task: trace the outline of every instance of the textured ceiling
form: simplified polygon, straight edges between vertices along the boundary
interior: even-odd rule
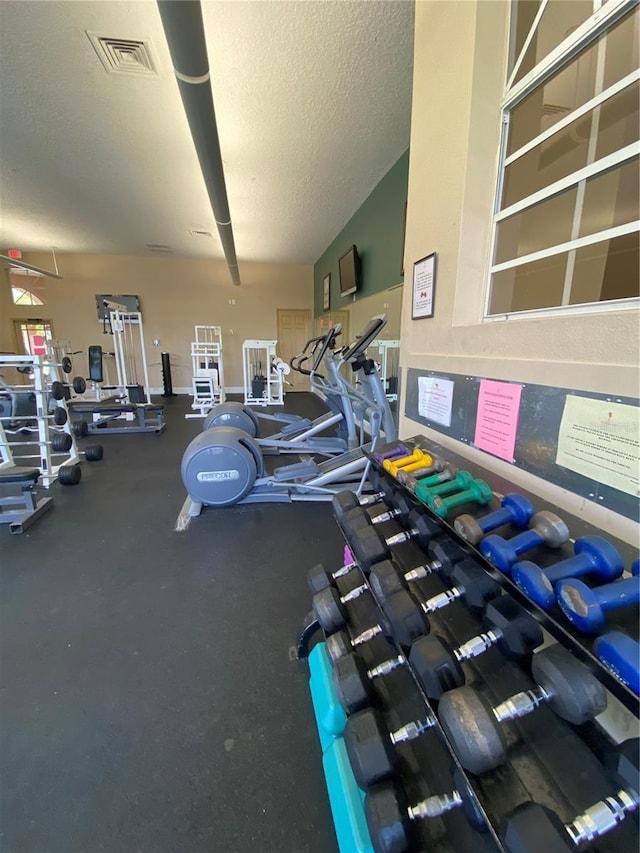
[[[54,246],[61,252],[146,254],[146,244],[166,244],[177,254],[222,258],[216,229],[173,73],[156,3],[152,2],[0,2],[0,246],[42,251]],[[414,3],[397,0],[236,2],[205,2],[203,6],[213,90],[238,260],[313,263],[409,144]],[[106,73],[85,31],[102,36],[150,41],[159,74],[153,78]],[[190,227],[212,232],[213,237],[192,237]]]

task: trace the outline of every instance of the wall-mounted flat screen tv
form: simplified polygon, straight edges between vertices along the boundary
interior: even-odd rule
[[[355,245],[352,245],[346,253],[339,258],[339,275],[340,293],[342,297],[355,293],[360,287],[360,259]]]

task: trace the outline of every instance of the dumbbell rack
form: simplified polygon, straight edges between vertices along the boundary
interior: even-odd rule
[[[594,722],[575,730],[546,707],[509,724],[510,751],[508,763],[482,777],[466,776],[487,819],[487,834],[480,834],[470,828],[457,809],[435,820],[416,822],[417,849],[466,851],[503,850],[499,837],[500,818],[525,800],[536,800],[556,810],[567,822],[589,804],[612,793],[612,783],[603,770],[601,758],[610,742]],[[347,764],[344,768],[338,719],[333,735],[323,731],[330,709],[337,704],[330,678],[325,675],[323,685],[311,684],[317,721],[323,744],[325,770],[341,853],[371,850],[361,807],[362,798]],[[610,693],[638,718],[638,698],[593,657],[592,643],[560,618],[537,607],[506,577],[493,568],[475,548],[459,537],[452,525],[456,512],[446,521],[438,520],[446,532],[511,595],[527,607],[549,634],[590,667]],[[411,803],[448,790],[451,765],[460,767],[439,725],[433,731],[402,747],[404,773],[400,776]],[[494,703],[533,686],[525,665],[509,661],[495,648],[465,663],[468,684],[481,689]],[[431,705],[408,665],[375,682],[380,705],[391,730],[411,720],[423,719]],[[459,602],[430,615],[431,629],[454,645],[478,634],[479,622]],[[523,491],[420,436],[402,443],[409,447],[419,447],[490,481],[495,492]],[[348,604],[351,636],[376,623],[382,613],[380,604],[371,590]],[[597,850],[621,853],[637,849],[639,836],[631,820],[598,840]],[[356,649],[370,667],[401,652],[391,640],[378,637]],[[424,561],[424,553],[412,541],[394,547],[394,559],[408,570]],[[441,592],[445,586],[436,575],[410,585],[423,600]],[[341,596],[367,580],[363,572],[356,569],[335,582]],[[330,667],[320,642],[311,653],[312,678]],[[567,546],[559,552],[535,551],[534,558],[542,567],[572,554]],[[596,532],[580,519],[565,517],[573,538]],[[377,526],[385,536],[401,530],[394,520]],[[429,515],[429,510],[395,480],[393,484]],[[373,479],[388,476],[371,455]],[[614,542],[629,564],[634,555],[624,543]],[[612,626],[629,630],[628,621],[611,619]],[[538,497],[527,495],[537,510],[543,507]],[[305,642],[313,629],[310,621],[302,635]],[[493,509],[493,505],[482,508],[480,515]]]

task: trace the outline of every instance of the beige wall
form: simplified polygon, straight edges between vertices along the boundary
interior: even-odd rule
[[[500,131],[500,104],[506,59],[508,4],[504,2],[479,2],[422,0],[416,4],[413,102],[405,260],[405,270],[411,270],[414,261],[434,251],[438,253],[434,319],[411,321],[411,275],[407,276],[403,294],[401,363],[404,369],[413,367],[633,396],[638,396],[638,311],[619,312],[486,323],[482,322],[489,258],[490,230]],[[632,542],[638,537],[638,525],[462,444],[431,433],[445,444],[501,474]],[[402,416],[400,435],[429,434],[428,429]]]
[[[277,339],[277,308],[312,308],[313,266],[277,264],[240,264],[241,288],[231,286],[225,262],[185,258],[84,255],[58,255],[58,264],[63,280],[44,279],[44,307],[13,306],[5,267],[0,274],[0,350],[14,350],[12,319],[37,317],[51,320],[57,338],[70,340],[74,350],[86,350],[90,344],[101,344],[105,350],[113,348],[109,338],[102,334],[102,324],[98,322],[94,296],[98,293],[138,295],[142,312],[151,386],[161,388],[160,353],[165,350],[172,354],[173,385],[177,388],[191,386],[190,342],[194,339],[194,324],[222,326],[226,386],[242,386],[242,341],[247,338]],[[34,253],[24,257],[25,261],[50,270],[51,255]],[[86,355],[82,355],[77,366],[86,375]],[[160,347],[151,345],[154,338],[160,339]]]

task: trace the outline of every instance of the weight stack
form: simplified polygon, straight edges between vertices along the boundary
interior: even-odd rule
[[[173,391],[171,370],[170,355],[168,352],[162,352],[161,355],[162,373],[163,383],[163,393],[161,396],[164,398],[177,396]]]

